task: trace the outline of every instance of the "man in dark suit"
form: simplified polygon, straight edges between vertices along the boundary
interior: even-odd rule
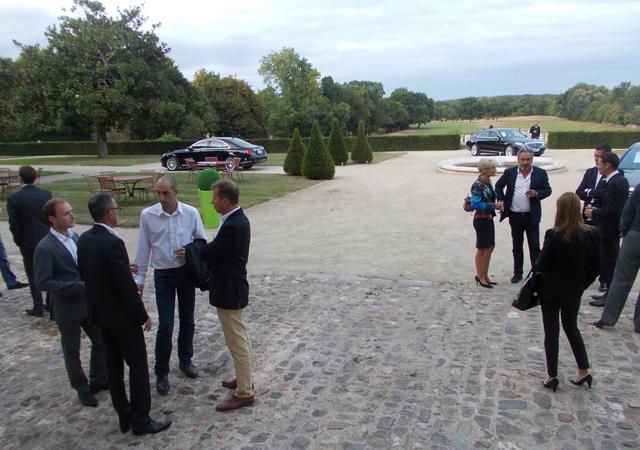
[[[594,156],[595,166],[586,170],[582,180],[576,191],[576,193],[583,202],[583,215],[585,209],[589,206],[597,208],[601,206],[601,199],[606,183],[599,170],[598,166],[603,155],[612,151],[611,147],[607,144],[601,144],[594,149]],[[601,292],[607,291],[607,287],[600,276],[599,280]],[[593,225],[593,221],[589,218],[586,223]]]
[[[33,262],[33,256],[36,246],[49,230],[49,225],[43,216],[42,207],[51,197],[51,193],[33,185],[37,174],[36,170],[30,166],[21,166],[18,173],[23,185],[20,190],[10,195],[7,200],[7,207],[10,228],[15,243],[19,248],[23,257],[24,267],[28,280],[33,302],[33,308],[25,312],[33,316],[42,317],[44,308],[42,296],[40,289],[34,281]]]
[[[619,227],[620,219],[629,191],[629,185],[627,180],[618,170],[619,158],[615,153],[611,152],[603,155],[598,166],[606,185],[602,197],[600,207],[587,207],[583,214],[586,219],[592,219],[595,225],[599,229],[600,235],[601,281],[610,287],[619,250]],[[604,306],[606,294],[601,296],[596,296],[590,304],[594,306]]]
[[[495,188],[497,199],[504,202],[504,208],[501,214],[500,221],[509,218],[512,240],[512,250],[514,261],[514,268],[511,283],[517,283],[522,279],[524,255],[523,253],[524,235],[526,233],[531,265],[536,261],[540,252],[539,233],[539,225],[541,218],[541,201],[552,193],[546,170],[533,166],[533,153],[530,149],[522,148],[517,153],[518,166],[506,169],[496,184]]]
[[[87,315],[87,304],[85,286],[80,276],[77,264],[77,250],[78,234],[70,230],[75,224],[75,217],[68,202],[58,198],[54,198],[44,203],[43,212],[51,224],[50,232],[41,239],[34,252],[34,273],[36,282],[40,289],[50,294],[53,317],[57,323],[60,332],[62,348],[67,372],[71,386],[75,389],[82,405],[95,407],[99,405],[94,393],[108,388],[104,349],[101,330],[89,323]],[[91,340],[90,383],[87,379],[80,360],[81,328]]]
[[[131,273],[129,259],[124,242],[117,235],[114,229],[118,224],[118,206],[109,194],[100,193],[89,200],[89,212],[96,223],[80,237],[78,244],[78,261],[81,277],[85,281],[91,323],[102,327],[106,352],[106,359],[112,402],[119,417],[120,430],[125,434],[131,427],[135,435],[160,432],[170,427],[171,422],[154,422],[149,415],[150,407],[150,389],[146,346],[143,331],[149,331],[152,324],[141,299]],[[124,361],[129,367],[129,378],[131,403],[127,398],[124,381]]]
[[[233,359],[235,368],[235,379],[221,382],[223,386],[234,390],[234,394],[228,399],[216,405],[217,411],[228,411],[251,405],[254,401],[254,392],[252,380],[252,362],[251,347],[245,320],[245,310],[248,304],[248,286],[246,266],[248,259],[250,240],[250,223],[239,205],[239,189],[237,184],[230,180],[222,180],[213,185],[212,203],[217,212],[221,214],[221,226],[214,240],[206,245],[201,254],[210,271],[209,286],[209,296],[210,304],[216,307],[219,320],[221,324],[226,343]]]

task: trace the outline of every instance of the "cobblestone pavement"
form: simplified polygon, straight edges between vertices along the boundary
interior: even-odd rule
[[[66,378],[57,329],[51,321],[27,317],[23,311],[30,303],[27,290],[3,291],[0,320],[0,448],[85,449],[145,448],[226,449],[302,448],[317,449],[419,448],[578,449],[640,448],[640,337],[632,328],[633,302],[629,302],[616,328],[601,331],[589,325],[602,310],[583,304],[579,319],[595,378],[593,389],[573,387],[567,379],[575,374],[575,364],[567,340],[561,335],[559,375],[561,385],[555,394],[540,385],[545,375],[542,328],[539,309],[520,313],[509,305],[518,288],[508,282],[510,255],[507,224],[497,225],[498,243],[491,267],[499,286],[489,291],[472,285],[473,234],[459,204],[470,179],[426,171],[440,156],[427,151],[368,167],[338,168],[337,179],[247,210],[254,229],[250,267],[251,299],[247,313],[254,351],[255,405],[233,412],[217,413],[213,406],[230,393],[219,384],[234,372],[215,314],[204,293],[198,293],[194,363],[200,370],[200,379],[189,380],[178,371],[174,346],[170,395],[158,396],[152,376],[152,417],[174,420],[171,430],[158,435],[139,437],[121,433],[107,392],[98,393],[99,408],[82,407]],[[572,187],[590,162],[582,157],[567,172],[553,175],[554,196]],[[3,222],[0,229],[14,272],[24,281],[21,259]],[[149,276],[144,298],[152,319],[157,319],[152,282]],[[543,205],[543,230],[553,221],[552,199]],[[135,248],[136,229],[121,230],[131,255]],[[154,362],[155,326],[147,336],[150,368]],[[88,361],[88,341],[83,339],[83,361]],[[368,176],[376,180],[376,187],[362,184]],[[319,199],[317,208],[310,207],[310,199]],[[433,200],[433,185],[441,195]],[[442,229],[441,234],[420,231]]]

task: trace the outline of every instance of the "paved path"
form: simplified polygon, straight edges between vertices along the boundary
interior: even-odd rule
[[[336,179],[247,210],[253,229],[250,269],[251,303],[248,313],[255,356],[256,405],[225,414],[214,412],[214,404],[229,393],[218,382],[233,372],[214,312],[203,293],[198,293],[194,363],[202,370],[199,380],[185,379],[172,364],[172,392],[165,398],[152,393],[152,415],[175,421],[169,432],[140,438],[119,433],[107,393],[100,393],[98,409],[82,408],[67,383],[56,329],[49,321],[29,319],[21,311],[29,305],[26,291],[4,291],[0,321],[0,448],[303,448],[324,449],[398,448],[605,449],[640,447],[639,337],[631,327],[632,305],[628,305],[617,327],[603,332],[588,325],[600,311],[585,304],[579,317],[596,380],[592,390],[572,387],[567,380],[576,370],[566,339],[560,342],[560,389],[554,394],[540,386],[545,373],[541,319],[537,310],[521,314],[508,305],[517,288],[508,282],[511,262],[507,224],[497,225],[498,243],[491,270],[499,286],[491,292],[472,285],[474,241],[469,215],[461,210],[461,200],[474,177],[435,172],[435,161],[455,156],[456,152],[411,153],[376,165],[338,167]],[[564,151],[549,155],[568,159],[569,170],[550,175],[555,196],[543,202],[543,229],[551,225],[556,195],[576,187],[585,168],[590,165],[590,153]],[[0,230],[17,273],[22,266],[4,222]],[[137,230],[119,230],[133,253]],[[145,303],[155,319],[152,284],[145,291]],[[147,335],[148,348],[152,353],[155,331]]]

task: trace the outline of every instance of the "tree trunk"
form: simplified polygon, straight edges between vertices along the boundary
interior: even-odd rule
[[[109,156],[108,152],[106,132],[106,126],[102,123],[98,123],[96,127],[97,134],[98,150],[98,158],[105,158]]]

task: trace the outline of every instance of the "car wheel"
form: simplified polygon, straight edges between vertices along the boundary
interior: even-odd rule
[[[232,170],[234,167],[234,158],[232,157],[228,157],[225,161],[225,166],[227,170]]]
[[[470,150],[471,154],[471,155],[476,156],[479,154],[478,151],[477,145],[475,144],[473,144]]]
[[[168,170],[173,171],[177,170],[179,167],[179,163],[178,159],[174,156],[168,158],[166,162],[166,166]]]
[[[509,145],[505,148],[505,156],[513,156],[514,152],[514,150],[513,146]]]

